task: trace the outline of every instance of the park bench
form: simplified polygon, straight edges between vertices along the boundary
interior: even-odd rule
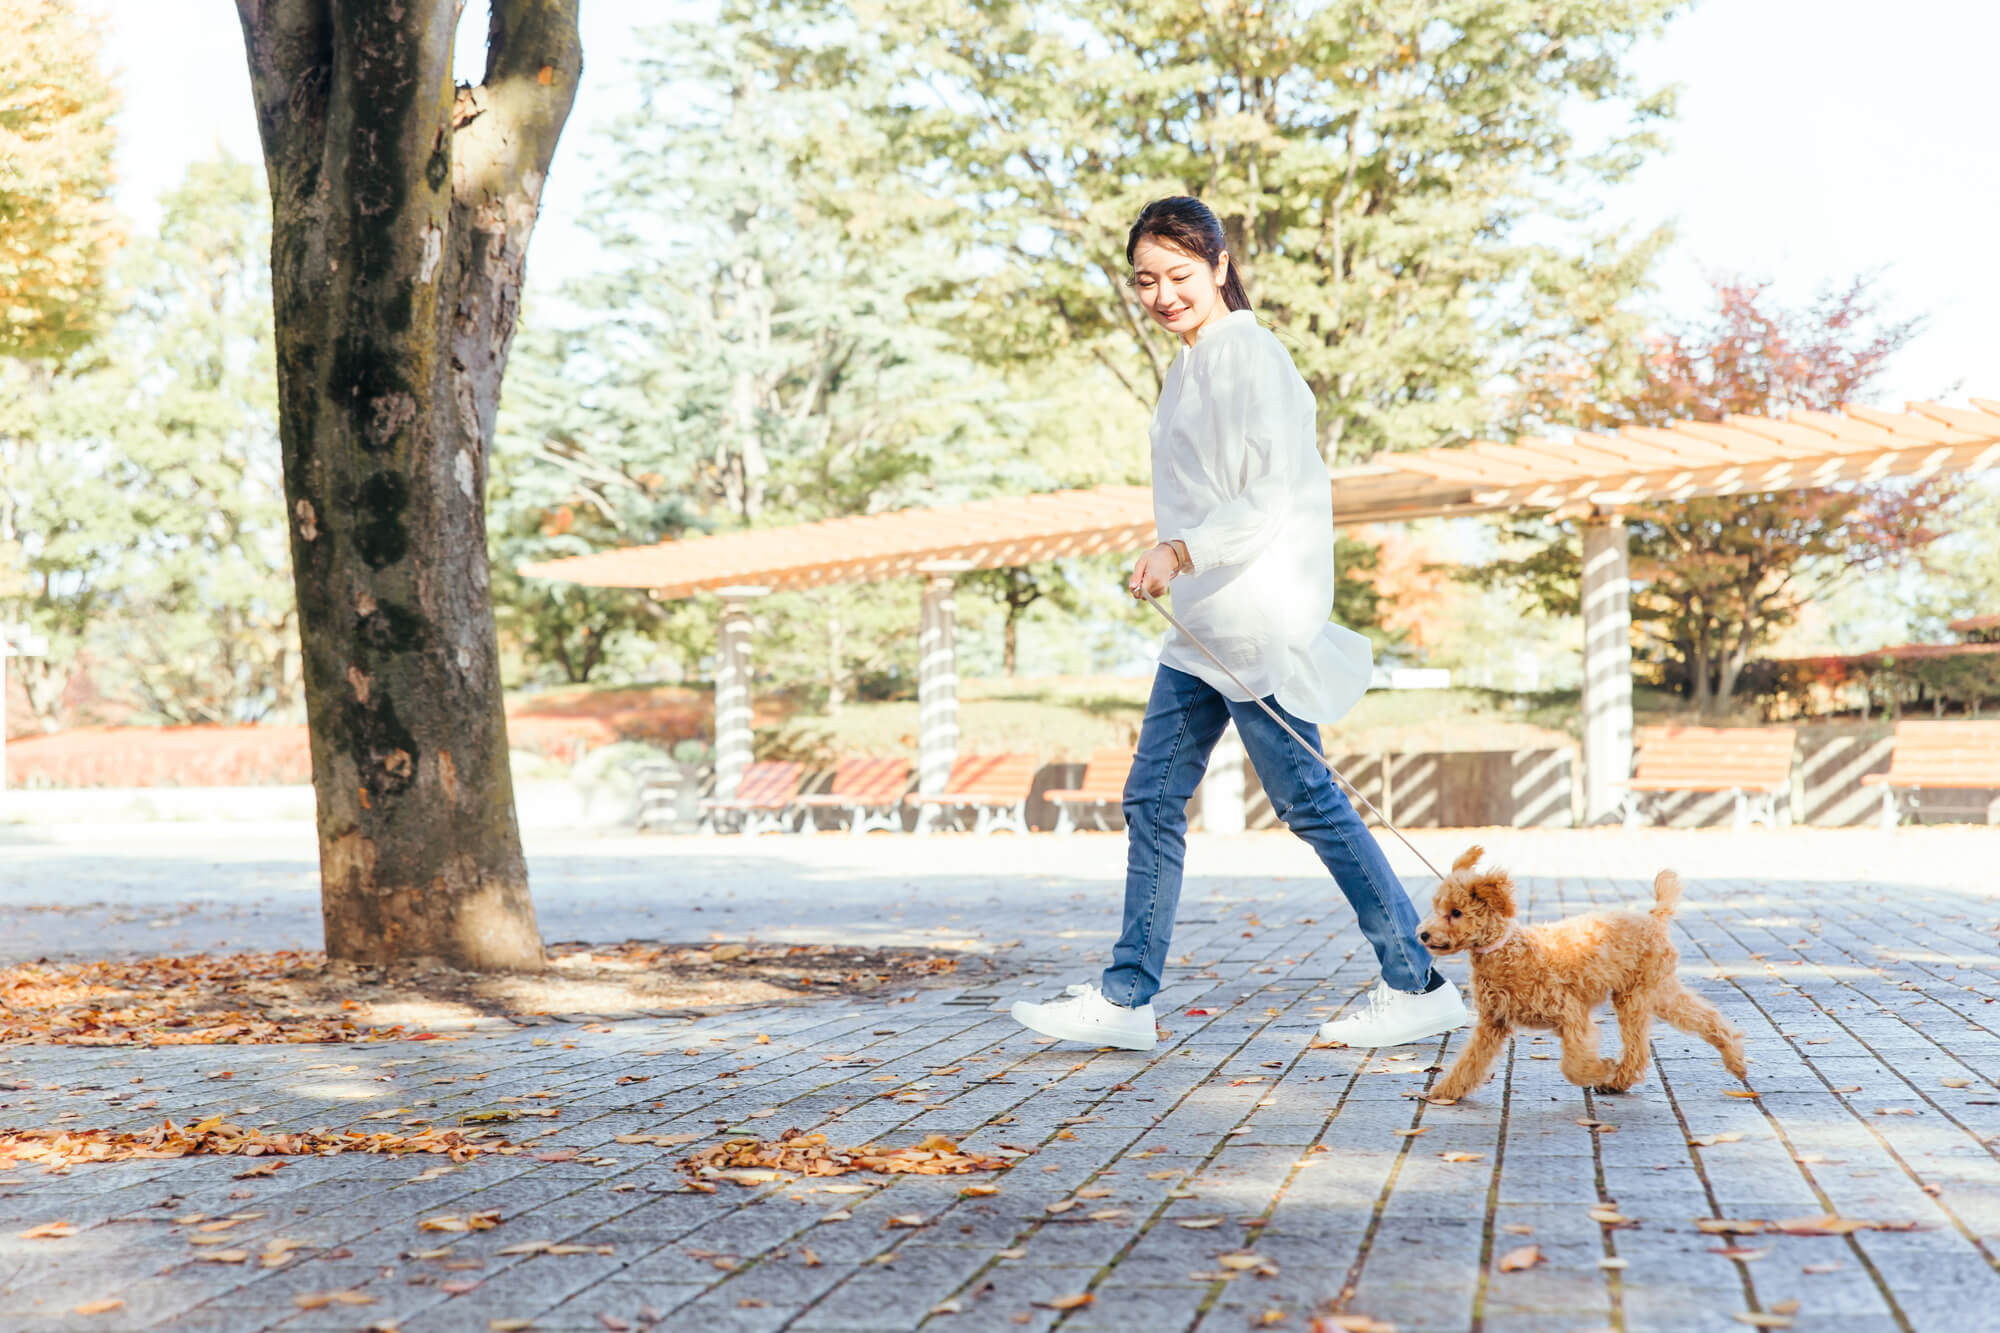
[[[703,832],[717,832],[723,816],[740,816],[740,832],[747,837],[763,832],[785,830],[787,815],[795,801],[804,766],[797,761],[760,761],[750,763],[743,771],[734,798],[707,798],[700,803]]]
[[[1913,815],[1921,806],[1924,791],[2000,789],[2000,721],[1917,721],[1897,723],[1894,734],[1891,766],[1887,771],[1862,776],[1863,785],[1880,785],[1883,795],[1881,827],[1892,828],[1900,822],[1904,802]],[[1987,820],[1991,823],[1993,803],[1987,803]]]
[[[798,831],[809,834],[817,831],[816,811],[823,809],[842,810],[849,812],[849,832],[858,837],[873,829],[902,830],[901,803],[909,784],[911,764],[907,759],[891,757],[842,759],[837,765],[829,792],[802,795],[796,799],[801,812]]]
[[[1780,813],[1777,797],[1789,794],[1796,736],[1791,728],[1717,728],[1669,726],[1641,728],[1636,736],[1638,751],[1634,774],[1625,782],[1624,827],[1635,828],[1643,823],[1642,802],[1647,793],[1680,792],[1707,793],[1733,792],[1735,801],[1733,826],[1739,830],[1759,819],[1768,827],[1791,823],[1789,799]]]
[[[1122,805],[1124,789],[1134,758],[1134,752],[1128,747],[1097,748],[1091,752],[1079,788],[1046,791],[1043,797],[1056,805],[1058,812],[1055,832],[1061,836],[1074,832],[1076,815],[1079,810],[1087,810],[1095,817],[1099,828],[1107,828],[1104,819],[1105,811]]]
[[[955,761],[943,792],[930,794],[912,793],[904,801],[919,810],[916,831],[920,836],[929,833],[940,814],[956,818],[958,810],[969,808],[976,812],[974,832],[985,836],[1003,827],[1026,835],[1026,807],[1037,767],[1035,756],[1027,754],[963,755]]]

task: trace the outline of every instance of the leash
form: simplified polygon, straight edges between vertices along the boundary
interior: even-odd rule
[[[1251,689],[1197,637],[1193,634],[1151,593],[1141,589],[1141,595],[1177,630],[1193,644],[1294,740],[1323,765],[1333,777],[1367,808],[1387,828],[1440,880],[1446,878],[1401,831],[1311,743],[1307,741],[1269,705]]]

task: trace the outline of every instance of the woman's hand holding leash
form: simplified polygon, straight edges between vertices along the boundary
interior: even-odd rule
[[[1178,542],[1163,542],[1141,555],[1128,582],[1128,590],[1135,601],[1155,598],[1167,592],[1169,581],[1188,568],[1189,562],[1185,552],[1185,546]]]

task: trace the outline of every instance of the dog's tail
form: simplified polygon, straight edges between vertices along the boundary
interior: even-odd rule
[[[1654,885],[1656,901],[1649,913],[1663,922],[1673,915],[1682,893],[1682,883],[1676,872],[1668,868],[1657,875]]]

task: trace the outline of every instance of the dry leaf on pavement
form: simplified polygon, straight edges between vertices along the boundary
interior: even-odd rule
[[[1063,1311],[1077,1309],[1092,1304],[1095,1299],[1093,1294],[1086,1292],[1056,1297],[1046,1301],[1033,1302],[1039,1307]]]
[[[120,1298],[107,1298],[86,1302],[74,1307],[73,1313],[87,1316],[105,1313],[122,1308],[125,1302]]]
[[[953,1174],[1006,1169],[1011,1163],[1006,1159],[960,1149],[952,1139],[933,1133],[914,1146],[894,1149],[872,1144],[854,1148],[831,1147],[825,1135],[790,1132],[772,1141],[736,1137],[689,1155],[679,1164],[682,1171],[691,1175],[717,1175],[731,1169],[764,1168],[816,1177],[835,1176],[857,1171],[921,1174]]]
[[[66,1238],[77,1234],[77,1228],[66,1220],[40,1224],[18,1234],[18,1238],[31,1240]]]
[[[0,1133],[0,1161],[33,1161],[56,1167],[107,1161],[179,1158],[198,1155],[265,1157],[273,1155],[328,1155],[350,1152],[400,1155],[421,1152],[448,1156],[459,1163],[485,1153],[511,1154],[518,1151],[502,1139],[476,1141],[462,1130],[425,1130],[415,1134],[307,1131],[296,1133],[268,1134],[225,1122],[220,1115],[182,1127],[169,1120],[146,1130],[128,1133],[99,1129],[50,1129],[16,1130]],[[278,1162],[262,1162],[241,1175],[262,1175],[278,1169]]]
[[[1523,1271],[1543,1261],[1538,1245],[1528,1245],[1511,1250],[1499,1258],[1498,1267],[1503,1272]]]

